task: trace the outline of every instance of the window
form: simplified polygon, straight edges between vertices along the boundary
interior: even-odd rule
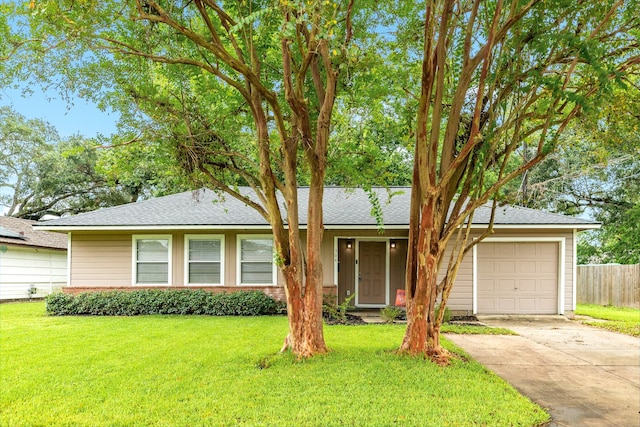
[[[273,238],[264,236],[239,236],[239,270],[240,283],[246,285],[254,284],[267,285],[274,284],[275,280],[275,270],[273,264]]]
[[[224,270],[224,236],[202,235],[185,235],[185,284],[213,285],[219,285],[223,284]]]
[[[133,235],[133,276],[134,284],[143,285],[170,285],[171,269],[170,257],[172,240],[170,235],[161,236]]]

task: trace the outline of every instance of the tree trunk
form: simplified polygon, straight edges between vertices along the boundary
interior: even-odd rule
[[[324,354],[328,351],[324,341],[322,323],[322,319],[321,304],[319,309],[314,305],[309,305],[310,299],[305,297],[302,292],[302,283],[298,280],[297,275],[290,275],[285,273],[288,318],[289,326],[289,333],[285,339],[281,352],[290,349],[299,358],[308,358],[318,354]]]
[[[440,326],[436,322],[435,316],[430,317],[424,304],[420,304],[414,300],[407,301],[407,318],[412,320],[408,324],[402,344],[398,353],[413,355],[411,356],[423,355],[439,363],[444,364],[448,363],[448,352],[440,344]]]
[[[403,340],[398,353],[416,356],[423,355],[439,364],[444,365],[448,364],[449,358],[449,352],[440,345],[440,330],[441,324],[438,320],[435,308],[435,297],[429,298],[428,295],[435,292],[437,282],[435,278],[437,274],[437,269],[430,267],[429,275],[434,278],[430,279],[431,285],[419,278],[414,298],[408,299],[406,303],[407,317],[407,326]]]
[[[325,354],[328,350],[325,343],[323,333],[322,305],[323,291],[323,275],[321,255],[321,247],[323,236],[323,217],[322,205],[324,176],[321,168],[320,172],[313,173],[309,190],[309,199],[306,244],[307,249],[306,258],[306,266],[302,261],[301,247],[299,233],[291,227],[289,231],[290,265],[283,268],[285,279],[289,325],[289,335],[286,337],[281,352],[289,348],[299,358],[307,358],[317,354]],[[291,219],[290,227],[295,224],[297,230],[297,219]],[[299,271],[305,265],[305,272],[304,277]]]
[[[321,353],[326,353],[327,349],[324,341],[322,312],[323,286],[323,269],[321,255],[321,247],[323,239],[323,212],[322,205],[324,185],[324,165],[320,165],[312,174],[309,191],[307,235],[307,245],[306,282],[304,298],[306,315],[305,324],[308,329],[308,339],[313,339],[313,346]]]
[[[448,364],[449,352],[440,345],[440,329],[441,323],[436,313],[436,301],[438,297],[437,277],[439,267],[443,254],[443,249],[440,243],[441,227],[443,219],[443,207],[438,205],[437,196],[429,196],[422,203],[422,207],[420,211],[420,225],[418,233],[418,246],[409,247],[409,251],[415,252],[412,257],[417,260],[417,274],[415,288],[411,294],[407,296],[407,328],[399,353],[409,354],[413,356],[422,355],[440,364]]]

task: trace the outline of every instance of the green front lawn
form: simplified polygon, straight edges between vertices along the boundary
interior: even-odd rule
[[[441,328],[442,333],[458,334],[473,335],[517,335],[517,333],[505,328],[496,327],[480,325],[458,324],[443,324]]]
[[[474,361],[454,360],[451,366],[443,368],[424,360],[397,356],[391,351],[400,344],[404,325],[330,326],[325,327],[326,340],[333,351],[327,355],[298,363],[289,356],[275,355],[288,328],[285,317],[218,317],[174,316],[110,317],[45,317],[43,303],[0,304],[0,426],[385,426],[536,426],[548,421],[548,415],[499,378]],[[449,350],[461,352],[445,340]]]
[[[606,322],[582,321],[586,324],[638,337],[640,337],[640,310],[631,308],[593,305],[589,304],[578,304],[576,308],[575,314],[588,316],[597,319],[606,320]]]

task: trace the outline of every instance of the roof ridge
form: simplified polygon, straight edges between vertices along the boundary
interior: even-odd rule
[[[132,206],[134,205],[138,206],[152,202],[155,202],[159,200],[177,197],[186,193],[187,193],[199,190],[189,190],[177,193],[140,200],[135,201],[113,206],[102,207],[95,210],[73,214],[71,216],[83,215],[97,213],[99,212],[102,213],[106,211]],[[55,219],[44,221],[45,222],[57,220]],[[62,219],[63,217],[58,218]]]

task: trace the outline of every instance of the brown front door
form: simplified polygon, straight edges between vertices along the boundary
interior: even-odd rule
[[[386,242],[368,242],[364,241],[359,243],[359,258],[358,295],[358,304],[369,304],[384,305],[386,302],[385,294],[386,288]]]

